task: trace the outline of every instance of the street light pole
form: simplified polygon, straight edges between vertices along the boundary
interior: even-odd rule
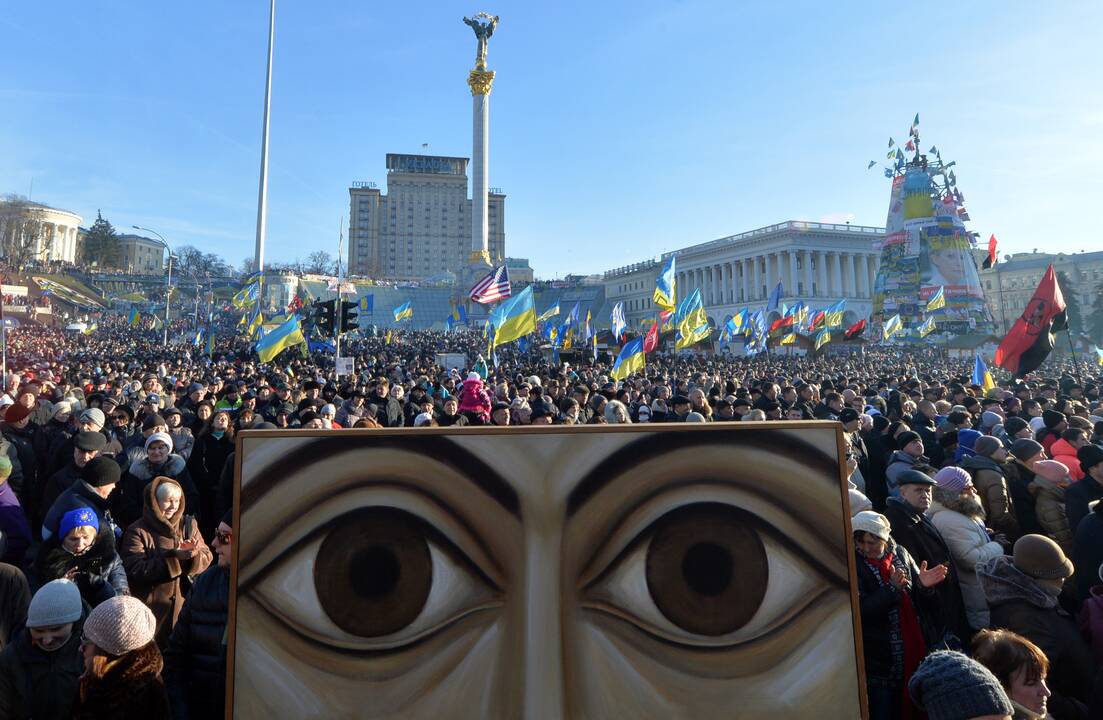
[[[132,225],[133,228],[154,234],[158,237],[168,253],[168,267],[166,291],[165,304],[165,314],[163,339],[163,343],[167,348],[168,340],[169,317],[172,281],[172,266],[173,256],[172,251],[169,245],[162,235],[154,230],[142,226]]]

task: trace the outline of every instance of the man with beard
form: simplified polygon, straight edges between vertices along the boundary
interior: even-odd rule
[[[899,496],[887,499],[885,515],[889,520],[892,528],[892,537],[911,554],[916,563],[926,562],[929,568],[941,564],[950,565],[946,581],[934,588],[938,602],[932,605],[940,611],[931,613],[930,642],[937,643],[945,641],[952,645],[968,643],[971,634],[964,609],[959,582],[950,551],[938,530],[925,514],[932,504],[932,490],[936,483],[931,477],[917,470],[907,469],[899,474]]]
[[[968,472],[960,467],[950,466],[940,470],[935,476],[936,485],[931,506],[927,514],[947,545],[954,563],[970,628],[974,631],[989,627],[989,608],[975,570],[977,565],[1004,554],[1006,545],[1010,545],[1006,537],[997,535],[994,540],[984,526],[984,508]]]

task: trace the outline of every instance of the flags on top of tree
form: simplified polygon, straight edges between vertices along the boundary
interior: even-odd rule
[[[491,315],[494,335],[492,342],[495,347],[512,341],[536,331],[536,316],[533,297],[532,286],[528,285],[517,295],[509,299],[496,308]]]
[[[1049,265],[1041,281],[1024,310],[996,350],[994,364],[1020,377],[1038,368],[1053,349],[1054,343],[1053,333],[1066,328],[1065,311],[1066,305],[1052,265]]]
[[[511,287],[507,268],[504,264],[494,269],[472,287],[469,293],[470,299],[481,304],[487,304],[511,297]]]
[[[944,308],[946,304],[945,297],[944,286],[940,286],[936,292],[929,297],[926,307],[926,311],[929,312]]]
[[[975,358],[974,368],[972,376],[972,384],[980,386],[985,393],[995,387],[995,383],[991,374],[986,365],[978,353]]]
[[[627,328],[624,305],[623,300],[614,305],[611,315],[611,327],[614,338],[618,339],[623,335]]]
[[[675,255],[671,254],[656,280],[656,287],[653,297],[654,303],[662,309],[671,310],[676,309],[676,279],[675,270],[676,264]]]
[[[997,249],[997,240],[992,233],[988,242],[988,253],[983,263],[982,267],[985,269],[989,269],[995,266],[998,262]]]
[[[643,338],[637,337],[624,345],[616,360],[610,373],[611,377],[617,380],[622,380],[633,373],[644,369],[646,364]]]
[[[783,293],[783,283],[779,281],[769,297],[766,309],[768,311],[774,310],[779,307],[781,298]]]
[[[864,332],[867,326],[867,319],[861,319],[846,330],[844,334],[844,340],[850,340],[861,336]]]

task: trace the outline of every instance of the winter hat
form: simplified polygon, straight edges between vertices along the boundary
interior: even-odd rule
[[[1014,441],[1011,447],[1011,453],[1018,459],[1024,462],[1035,456],[1043,450],[1043,446],[1036,441],[1029,438],[1019,438]]]
[[[28,628],[49,627],[75,622],[80,619],[82,612],[82,601],[79,589],[71,580],[57,579],[43,585],[34,595],[30,603],[25,624]]]
[[[473,382],[477,381],[481,382],[482,378],[479,374],[475,372],[470,372],[464,382]]]
[[[332,404],[324,404],[319,411],[319,415],[326,416],[336,416],[336,407]]]
[[[896,436],[895,441],[898,448],[902,449],[912,442],[919,440],[921,441],[921,436],[913,431],[907,430],[902,432],[901,432]]]
[[[1030,426],[1029,423],[1021,417],[1012,417],[1006,419],[1003,424],[1004,426],[1004,430],[1009,437],[1013,437],[1017,433]]]
[[[997,413],[990,411],[986,411],[981,415],[980,426],[981,430],[987,433],[1000,424],[1003,418]]]
[[[652,411],[650,407],[646,405],[641,405],[637,412],[637,417],[639,418],[639,422],[650,422],[652,415]]]
[[[933,486],[937,484],[933,478],[923,472],[912,468],[901,471],[897,476],[897,485],[901,486],[909,484],[920,484]]]
[[[840,413],[838,417],[839,421],[844,424],[858,420],[860,416],[858,412],[852,408],[844,408]]]
[[[1069,479],[1069,468],[1064,463],[1054,460],[1043,460],[1036,463],[1033,468],[1033,472],[1037,475],[1051,482],[1057,483]]]
[[[69,511],[64,514],[59,522],[58,535],[60,538],[64,538],[75,528],[88,526],[94,528],[98,533],[100,526],[99,519],[93,510],[87,507],[80,507]]]
[[[112,458],[98,456],[90,461],[82,468],[81,475],[82,480],[92,487],[103,487],[118,483],[121,475],[121,469],[118,463]]]
[[[889,541],[891,530],[891,526],[886,516],[871,510],[864,510],[853,516],[851,522],[853,532],[865,531],[885,541]]]
[[[1091,468],[1103,462],[1103,449],[1094,444],[1087,444],[1078,449],[1077,454],[1077,458],[1079,459],[1081,468],[1086,475]]]
[[[960,449],[962,449],[964,456],[970,456],[974,454],[974,443],[983,435],[979,432],[971,429],[963,429],[958,431],[958,444]]]
[[[432,418],[431,414],[427,413],[420,413],[415,417],[414,422],[414,427],[427,426],[432,422]]]
[[[939,488],[959,493],[972,484],[972,480],[968,472],[957,466],[949,466],[941,469],[935,474],[934,479]]]
[[[963,720],[984,716],[1008,716],[1014,713],[1013,707],[998,679],[984,666],[958,651],[935,651],[924,659],[908,683],[908,691],[918,707],[926,712],[929,720]]]
[[[54,405],[52,417],[56,419],[60,414],[70,414],[72,411],[72,404],[67,401],[60,401]]]
[[[160,441],[166,444],[170,453],[173,448],[173,442],[171,436],[166,433],[160,432],[156,432],[147,437],[144,444],[144,447],[147,451],[152,443]]]
[[[990,436],[984,436],[976,440],[974,447],[975,455],[984,457],[991,457],[1002,445],[997,438]]]
[[[1016,568],[1028,576],[1038,579],[1056,579],[1069,577],[1073,574],[1074,566],[1057,543],[1049,537],[1037,534],[1029,534],[1018,538],[1013,547],[1013,563]]]
[[[1066,420],[1066,416],[1062,413],[1055,410],[1048,410],[1043,411],[1042,417],[1044,425],[1047,429],[1052,429],[1062,422]]]
[[[82,412],[79,418],[79,422],[86,423],[92,423],[102,428],[106,421],[103,411],[98,408],[88,408]]]
[[[107,653],[114,656],[120,656],[143,647],[153,641],[156,629],[156,620],[152,612],[142,601],[132,596],[116,596],[101,603],[88,616],[83,629],[84,635],[88,640]]]
[[[21,404],[17,403],[8,407],[3,418],[7,423],[12,424],[19,422],[29,416],[31,411]]]
[[[685,422],[705,422],[704,416],[699,413],[690,411],[685,418]]]
[[[142,426],[143,431],[159,426],[167,426],[167,423],[163,416],[159,414],[148,415],[143,421]]]

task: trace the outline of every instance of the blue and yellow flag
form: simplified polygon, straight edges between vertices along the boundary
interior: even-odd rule
[[[979,354],[976,355],[972,377],[972,383],[981,387],[985,393],[994,388],[995,384],[992,376],[986,365]]]
[[[85,329],[81,334],[89,335],[95,331],[98,327],[97,323],[93,323]]]
[[[930,296],[926,306],[926,311],[931,312],[945,307],[946,303],[945,299],[944,286],[940,286],[936,292]]]
[[[246,331],[247,336],[251,338],[256,334],[258,329],[263,325],[263,317],[258,304],[254,309],[252,316],[249,321]]]
[[[672,253],[656,280],[656,288],[653,296],[654,304],[665,310],[674,310],[676,306],[676,257]]]
[[[610,374],[615,380],[623,380],[631,374],[644,369],[646,364],[642,336],[630,341],[623,346],[614,364]]]
[[[677,335],[675,345],[676,351],[692,345],[708,337],[710,333],[707,315],[703,307],[699,289],[696,289],[680,304],[676,313],[676,323]]]
[[[825,329],[819,331],[815,337],[815,350],[819,350],[823,345],[831,341],[831,332],[825,328]]]
[[[255,348],[260,360],[265,363],[269,362],[283,350],[301,343],[305,343],[306,339],[303,334],[299,317],[294,315],[285,322],[268,333],[256,343]]]
[[[920,338],[924,338],[936,329],[936,324],[933,316],[928,318],[918,327],[918,334]]]
[[[193,341],[193,345],[197,348],[201,346],[202,342],[203,328],[197,328]]]
[[[536,317],[531,284],[519,293],[501,303],[492,313],[491,318],[494,328],[494,336],[492,340],[494,347],[513,341],[536,331]]]
[[[359,311],[373,313],[374,299],[373,294],[366,294],[359,299]]]
[[[560,314],[560,307],[559,300],[556,300],[554,304],[538,316],[537,321],[542,322]]]
[[[896,314],[885,323],[883,330],[883,340],[887,340],[900,332],[903,328],[903,324],[900,315]]]
[[[1095,351],[1097,355],[1098,364],[1103,367],[1103,348],[1095,347]]]
[[[790,345],[795,343],[796,337],[796,332],[791,332],[784,336],[780,342],[780,345]]]
[[[233,297],[232,302],[233,306],[238,309],[243,309],[252,305],[256,302],[259,289],[258,282],[253,282],[241,288]]]
[[[132,306],[128,318],[128,323],[131,327],[135,327],[138,325],[140,318],[140,314],[136,307]]]
[[[843,326],[846,302],[845,298],[824,309],[824,326],[829,329]]]
[[[205,351],[208,356],[213,356],[215,345],[215,336],[216,334],[212,328],[208,328],[207,333]]]
[[[413,317],[413,310],[411,301],[407,300],[407,301],[393,309],[393,314],[395,322],[398,322],[404,319],[411,318]]]

